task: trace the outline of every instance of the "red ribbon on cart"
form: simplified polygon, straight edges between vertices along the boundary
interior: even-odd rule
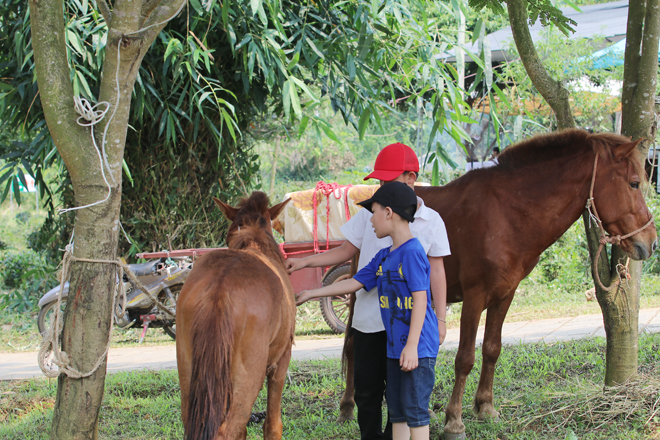
[[[343,196],[346,218],[347,222],[351,217],[349,206],[348,193],[353,184],[341,185],[335,182],[331,183],[327,183],[323,181],[318,181],[312,197],[313,217],[313,248],[315,253],[320,253],[329,250],[329,239],[330,195],[334,195],[335,199],[340,200]],[[326,248],[322,251],[319,246],[318,235],[318,209],[317,196],[318,191],[326,197]],[[280,243],[280,249],[285,257],[301,253],[305,253],[309,251],[289,252],[285,252],[284,247],[284,243]]]
[[[344,203],[346,215],[346,221],[350,220],[350,213],[348,203],[348,191],[354,185],[340,185],[335,182],[331,183],[327,183],[323,181],[318,181],[312,199],[313,213],[314,217],[313,230],[314,249],[316,253],[321,252],[318,245],[318,219],[317,192],[321,192],[326,198],[326,247],[325,251],[329,250],[329,231],[330,203],[329,199],[331,194],[338,200],[341,200],[342,196],[342,189],[344,189]]]

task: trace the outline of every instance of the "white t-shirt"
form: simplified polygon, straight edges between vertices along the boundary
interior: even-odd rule
[[[423,200],[417,196],[419,207],[414,215],[415,221],[409,224],[412,235],[419,240],[428,256],[433,257],[441,257],[450,255],[450,249],[446,229],[444,222],[438,213],[432,209],[425,206]],[[358,270],[368,264],[381,249],[392,245],[392,237],[386,237],[379,239],[376,235],[370,220],[373,214],[366,209],[362,209],[340,228],[347,240],[361,251],[358,263]],[[375,288],[368,292],[362,289],[357,292],[352,327],[363,333],[375,333],[385,330],[380,313],[377,289]]]

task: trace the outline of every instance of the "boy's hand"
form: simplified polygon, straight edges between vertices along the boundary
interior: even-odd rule
[[[442,345],[445,340],[446,336],[446,324],[445,322],[438,319],[439,340],[440,345]]]
[[[301,259],[289,258],[291,259],[287,259],[285,263],[287,272],[290,274],[306,267],[306,265],[303,260],[305,259]]]
[[[407,372],[414,370],[418,365],[418,356],[417,347],[407,344],[402,351],[400,358],[400,362],[401,370]]]
[[[309,290],[304,290],[299,293],[295,295],[296,302],[296,306],[299,306],[312,299],[312,295],[311,295]]]

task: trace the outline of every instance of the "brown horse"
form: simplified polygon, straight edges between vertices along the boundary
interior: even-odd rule
[[[462,401],[466,379],[473,367],[475,359],[475,344],[480,316],[487,309],[481,377],[474,400],[474,410],[480,420],[499,417],[493,403],[493,382],[495,365],[501,351],[501,330],[507,312],[520,281],[529,274],[538,262],[541,253],[557,240],[583,213],[589,196],[597,155],[598,162],[593,189],[593,199],[606,231],[615,236],[634,232],[648,224],[652,217],[644,201],[642,183],[645,176],[641,162],[635,153],[637,143],[616,134],[592,134],[578,129],[535,137],[508,148],[498,158],[499,164],[494,167],[472,171],[442,187],[417,187],[416,191],[428,206],[439,212],[446,224],[452,254],[444,258],[447,280],[447,303],[463,302],[458,353],[455,360],[455,382],[452,395],[446,409],[445,439],[463,438],[465,430],[461,417]],[[646,228],[621,242],[622,249],[632,258],[638,260],[648,258],[656,247],[656,230],[652,222]],[[353,409],[350,378],[342,401],[340,418],[351,418]]]
[[[283,256],[272,235],[271,220],[279,214],[289,200],[269,208],[268,196],[261,192],[255,192],[247,199],[242,200],[238,208],[234,208],[214,198],[215,202],[232,223],[228,231],[228,248],[207,253],[197,260],[179,296],[176,315],[177,327],[176,350],[181,393],[182,416],[186,438],[190,440],[215,439],[245,439],[247,435],[246,427],[252,407],[267,375],[268,382],[267,413],[263,428],[264,439],[280,439],[282,434],[281,407],[282,392],[290,359],[294,332],[296,310],[293,290],[285,269]]]

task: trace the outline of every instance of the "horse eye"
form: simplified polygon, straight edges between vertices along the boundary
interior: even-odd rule
[[[630,187],[634,189],[638,189],[639,187],[639,182],[631,182],[630,185]]]

